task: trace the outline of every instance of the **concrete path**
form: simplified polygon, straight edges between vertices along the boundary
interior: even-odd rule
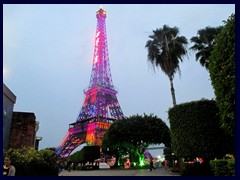
[[[156,168],[154,171],[154,168],[151,172],[149,169],[111,169],[107,168],[109,169],[90,170],[85,170],[77,171],[77,170],[69,172],[65,170],[64,170],[58,175],[61,176],[179,176],[181,175],[177,173],[173,173],[168,170],[167,170],[164,168]]]

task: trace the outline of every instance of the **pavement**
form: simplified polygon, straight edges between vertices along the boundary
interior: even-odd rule
[[[67,170],[63,170],[63,171],[59,173],[59,176],[180,176],[180,174],[178,173],[173,173],[169,170],[168,170],[163,167],[156,167],[158,168],[154,169],[151,171],[148,169],[130,169],[132,168],[127,169],[119,168],[115,169],[111,169],[105,165],[100,165],[100,169],[98,170],[77,170],[68,172]]]

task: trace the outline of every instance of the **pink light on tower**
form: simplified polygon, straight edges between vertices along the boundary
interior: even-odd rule
[[[76,147],[85,142],[91,145],[97,145],[101,146],[101,141],[103,136],[106,131],[110,126],[113,121],[123,119],[124,115],[122,111],[116,95],[118,93],[114,88],[111,75],[109,58],[108,51],[107,41],[106,24],[105,20],[106,18],[106,11],[101,8],[96,12],[97,22],[97,26],[95,36],[94,48],[94,52],[92,62],[92,70],[89,85],[87,89],[84,93],[85,97],[83,104],[76,122],[69,125],[70,126],[67,134],[64,138],[60,146],[57,150],[57,154],[62,157],[67,157]]]

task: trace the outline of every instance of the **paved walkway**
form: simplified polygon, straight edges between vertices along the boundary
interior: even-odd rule
[[[173,173],[168,170],[167,170],[164,168],[156,168],[154,171],[154,168],[151,172],[149,169],[108,169],[90,170],[86,170],[76,171],[78,170],[67,172],[69,171],[64,170],[58,175],[61,176],[179,176],[179,174],[177,173]]]

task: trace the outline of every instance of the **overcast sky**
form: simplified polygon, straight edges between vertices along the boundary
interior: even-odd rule
[[[66,4],[60,5],[52,4],[42,5],[26,4],[18,5],[4,4],[3,9],[3,81],[17,97],[14,111],[33,112],[40,123],[40,128],[36,135],[43,137],[40,143],[40,149],[58,146],[67,132],[69,124],[75,122],[80,111],[85,96],[83,90],[88,87],[90,79],[94,49],[94,40],[97,22],[96,14],[101,4]],[[107,11],[106,26],[110,65],[113,83],[118,92],[117,96],[121,107],[125,116],[149,114],[155,114],[169,125],[167,111],[172,105],[172,100],[169,81],[166,75],[159,69],[154,73],[147,60],[147,51],[145,45],[153,30],[160,28],[165,24],[171,27],[176,26],[180,29],[179,35],[186,37],[189,42],[188,49],[191,45],[190,38],[197,35],[197,31],[208,26],[216,27],[223,24],[222,20],[226,20],[235,10],[235,5],[225,4],[197,4],[189,5],[185,4],[177,5],[157,4],[131,5],[103,4],[103,9]],[[184,63],[180,63],[181,77],[176,73],[174,80],[174,84],[177,104],[203,99],[211,99],[215,98],[208,71],[195,60],[195,53],[190,51],[184,59]]]

